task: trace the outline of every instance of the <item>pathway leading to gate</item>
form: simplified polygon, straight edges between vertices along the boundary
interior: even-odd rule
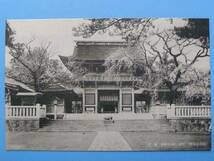
[[[95,151],[126,151],[131,150],[131,147],[129,145],[120,133],[121,132],[111,131],[99,131],[96,136],[89,148],[88,150]]]

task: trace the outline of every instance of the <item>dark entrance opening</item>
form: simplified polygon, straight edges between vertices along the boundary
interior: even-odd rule
[[[145,90],[146,91],[144,91],[140,94],[135,94],[135,113],[148,113],[150,110],[151,100],[151,96],[150,92]]]
[[[118,112],[119,100],[119,90],[98,90],[98,113],[116,113]]]

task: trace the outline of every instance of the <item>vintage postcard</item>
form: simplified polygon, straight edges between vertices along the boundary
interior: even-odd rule
[[[143,151],[186,150],[211,150],[211,121],[210,64],[209,19],[191,18],[131,18],[80,19],[6,20],[6,51],[5,102],[6,146],[7,150],[31,150],[86,151]]]

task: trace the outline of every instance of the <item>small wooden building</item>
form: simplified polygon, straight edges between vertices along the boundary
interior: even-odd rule
[[[15,80],[11,78],[6,77],[5,82],[5,103],[8,105],[36,105],[37,102],[38,104],[41,95],[43,94],[39,92],[35,92],[35,90],[29,87],[25,84]]]
[[[44,90],[42,90],[43,96],[41,100],[41,103],[46,105],[46,108],[47,116],[51,118],[63,118],[65,112],[66,113],[82,113],[82,105],[81,103],[82,97],[81,95],[76,93],[73,89],[69,89],[60,84],[52,84],[54,85],[50,85],[50,87]]]

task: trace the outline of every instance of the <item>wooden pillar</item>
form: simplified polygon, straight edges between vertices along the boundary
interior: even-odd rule
[[[83,113],[85,112],[85,89],[83,89],[82,99],[82,103]]]
[[[98,91],[96,87],[95,92],[95,111],[93,112],[97,113],[98,109]]]
[[[58,119],[57,118],[57,106],[58,105],[54,104],[54,120]]]
[[[134,113],[135,112],[134,107],[134,88],[132,88],[132,112]]]
[[[8,93],[7,94],[8,99],[7,102],[8,100],[8,105],[11,105],[11,99],[12,101],[11,97],[12,93],[10,90],[11,89],[8,89]]]
[[[97,88],[98,87],[97,82],[96,80],[95,82],[95,88]]]
[[[119,113],[123,112],[122,111],[122,91],[120,87],[119,94]]]
[[[34,104],[38,103],[37,102],[37,96],[38,95],[34,96]]]

